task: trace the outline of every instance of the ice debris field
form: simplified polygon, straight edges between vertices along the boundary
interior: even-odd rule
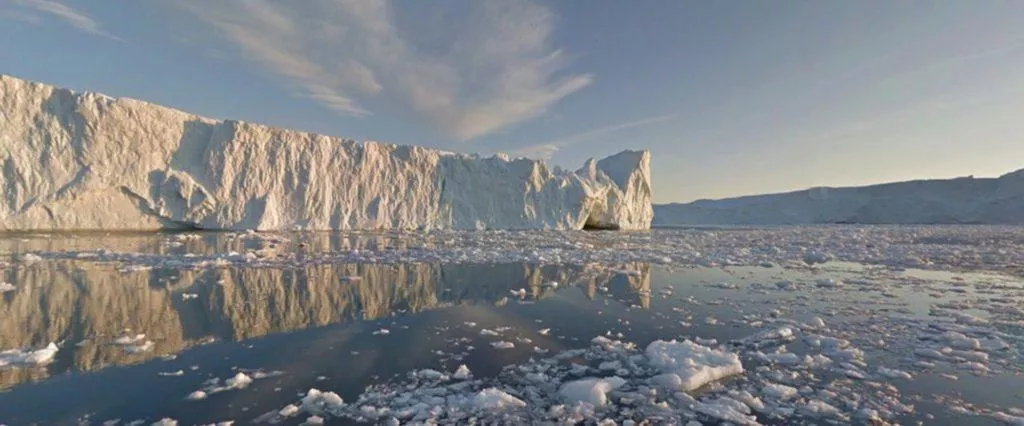
[[[93,406],[60,419],[99,424],[187,424],[227,422],[270,424],[328,424],[339,421],[379,424],[821,424],[1024,424],[1024,269],[1024,228],[972,226],[824,226],[816,227],[681,229],[630,233],[470,232],[307,234],[171,234],[156,236],[26,236],[4,239],[0,281],[11,284],[0,296],[0,337],[25,344],[0,351],[0,375],[9,388],[0,399],[0,418],[17,413],[15,405],[42,392],[69,393],[14,373],[56,368],[61,354],[96,346],[131,359],[123,368],[152,372],[138,391],[142,396],[164,395],[165,402],[138,413]],[[272,290],[257,290],[257,282],[198,283],[203,274],[240,270],[276,274],[269,279],[288,290],[290,276],[309,286],[325,267],[344,263],[358,266],[324,277],[325,298],[362,301],[358,317],[290,338],[298,326],[229,340],[163,350],[173,332],[127,319],[110,327],[117,333],[76,338],[50,334],[54,342],[14,338],[16,325],[33,323],[21,310],[53,284],[33,279],[49,268],[102,270],[101,282],[120,275],[169,286],[168,304],[181,311],[219,309],[247,325],[278,308],[287,315],[315,302]],[[442,264],[414,278],[387,275],[378,285],[376,268]],[[225,307],[211,287],[225,293],[250,288],[255,293],[239,302],[256,308]],[[337,364],[352,370],[369,354],[386,360],[362,374],[346,373]],[[507,279],[486,265],[519,264],[523,278]],[[82,381],[107,372],[101,369],[66,373]],[[395,280],[421,283],[428,290],[414,295]],[[297,338],[288,354],[281,354],[275,339]],[[291,307],[281,308],[275,298],[296,297]],[[216,350],[218,362],[197,353]],[[156,278],[168,274],[183,285]]]

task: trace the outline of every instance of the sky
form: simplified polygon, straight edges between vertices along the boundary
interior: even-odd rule
[[[215,118],[243,120],[356,139],[429,146],[456,151],[541,158],[573,170],[590,157],[600,158],[625,149],[650,149],[655,203],[786,191],[815,186],[845,186],[924,178],[996,176],[1024,167],[1024,2],[1017,0],[818,0],[734,1],[643,0],[637,1],[419,0],[142,0],[138,1],[4,0],[0,2],[0,73],[61,86],[144,100]]]

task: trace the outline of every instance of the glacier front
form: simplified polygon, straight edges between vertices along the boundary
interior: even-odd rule
[[[218,230],[471,229],[649,229],[653,217],[648,151],[626,151],[599,161],[590,160],[578,172],[567,171],[530,159],[511,159],[501,154],[488,158],[385,143],[361,142],[231,120],[219,121],[136,100],[68,90],[0,74],[0,231],[213,229]]]

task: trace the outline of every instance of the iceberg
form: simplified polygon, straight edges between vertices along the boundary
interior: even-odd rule
[[[648,229],[653,218],[650,178],[650,154],[646,151],[626,151],[598,161],[590,160],[578,171],[567,171],[532,159],[511,159],[503,154],[487,157],[375,142],[362,142],[232,120],[215,120],[136,100],[70,90],[0,75],[0,188],[0,231],[209,229],[218,230],[471,229]]]

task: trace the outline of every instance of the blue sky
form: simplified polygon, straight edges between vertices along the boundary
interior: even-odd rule
[[[926,177],[995,176],[1024,166],[1024,2],[1013,0],[852,1],[828,0],[754,2],[661,0],[620,1],[386,0],[147,0],[143,1],[3,0],[0,11],[0,73],[77,89],[137,98],[213,117],[245,120],[358,139],[422,145],[467,152],[503,152],[550,159],[555,164],[576,169],[587,157],[601,157],[628,148],[650,148],[657,203],[790,190],[819,185],[855,185]]]

